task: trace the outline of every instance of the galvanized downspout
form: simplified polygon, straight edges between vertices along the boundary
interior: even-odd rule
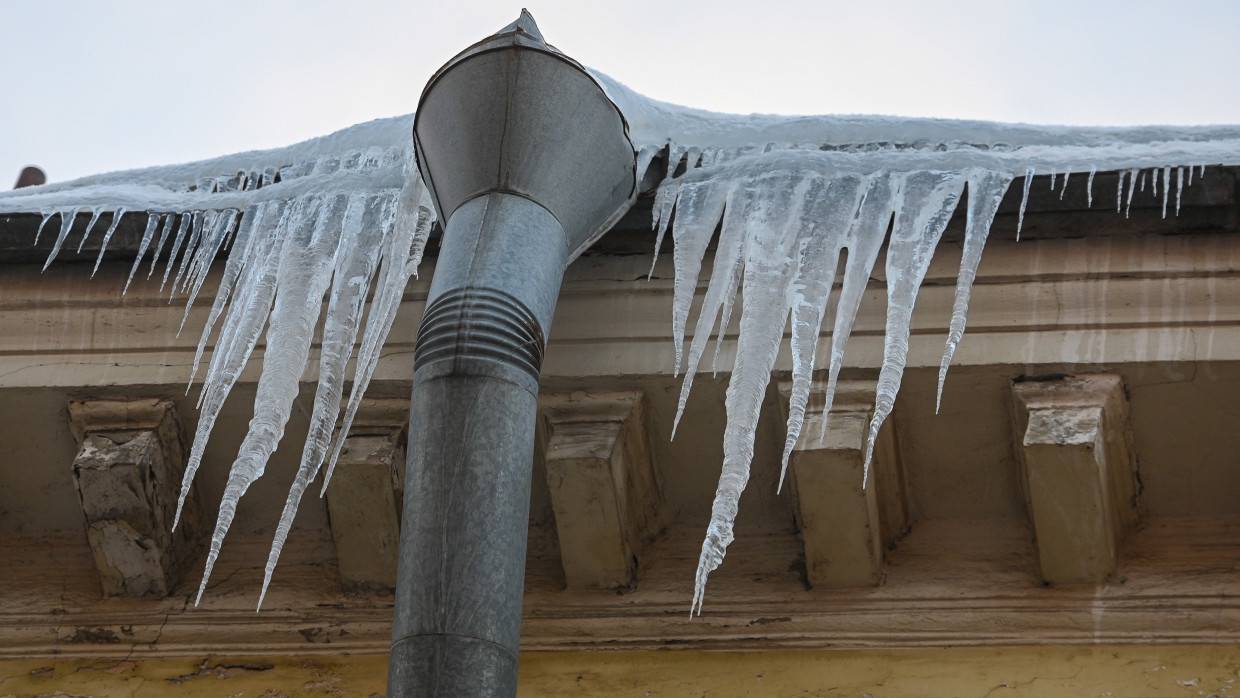
[[[635,197],[635,157],[622,114],[584,68],[545,43],[532,17],[524,11],[516,22],[459,54],[433,76],[422,94],[413,130],[418,164],[444,223],[444,237],[416,345],[402,531],[388,696],[515,696],[531,474],[540,368],[565,266],[616,221]]]

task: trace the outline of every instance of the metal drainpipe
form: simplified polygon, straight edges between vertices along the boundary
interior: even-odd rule
[[[532,17],[525,10],[516,22],[459,54],[434,75],[422,93],[413,129],[418,165],[444,224],[443,240],[416,345],[395,616],[389,671],[389,696],[515,696],[532,463],[540,367],[565,266],[616,221],[635,198],[635,157],[622,114],[583,67],[545,43]]]

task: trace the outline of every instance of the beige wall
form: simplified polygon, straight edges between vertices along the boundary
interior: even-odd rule
[[[1101,646],[1087,647],[1017,647],[883,651],[756,652],[542,652],[522,655],[520,697],[604,696],[724,698],[748,696],[915,698],[981,697],[1002,698],[1126,697],[1231,696],[1240,676],[1240,648],[1233,646]],[[276,698],[299,696],[382,696],[387,658],[373,655],[356,657],[157,659],[137,661],[0,661],[0,696],[90,696],[100,698],[222,696]]]

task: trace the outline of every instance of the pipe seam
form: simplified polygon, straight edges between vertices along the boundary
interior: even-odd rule
[[[443,361],[458,363],[458,359],[480,359],[512,366],[538,380],[545,348],[545,340],[542,329],[535,315],[518,298],[498,289],[479,287],[461,287],[447,291],[428,306],[422,320],[414,349],[414,366],[421,368]]]

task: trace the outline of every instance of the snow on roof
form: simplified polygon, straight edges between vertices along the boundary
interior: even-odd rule
[[[671,145],[674,152],[699,154],[703,166],[717,165],[746,155],[762,155],[780,150],[855,153],[863,157],[830,159],[823,165],[903,169],[950,169],[1002,161],[1022,173],[1029,164],[1039,170],[1123,169],[1171,164],[1236,164],[1240,157],[1240,126],[1146,126],[1113,128],[1027,125],[979,121],[862,115],[786,116],[762,114],[740,115],[711,112],[650,99],[596,70],[593,74],[626,116],[633,141],[646,152]],[[327,192],[375,193],[402,188],[405,178],[416,175],[410,159],[412,114],[366,122],[320,137],[280,148],[239,153],[195,162],[112,172],[0,194],[0,213],[36,213],[69,208],[163,212],[246,207],[261,202]],[[760,160],[746,166],[760,168],[777,162]]]

